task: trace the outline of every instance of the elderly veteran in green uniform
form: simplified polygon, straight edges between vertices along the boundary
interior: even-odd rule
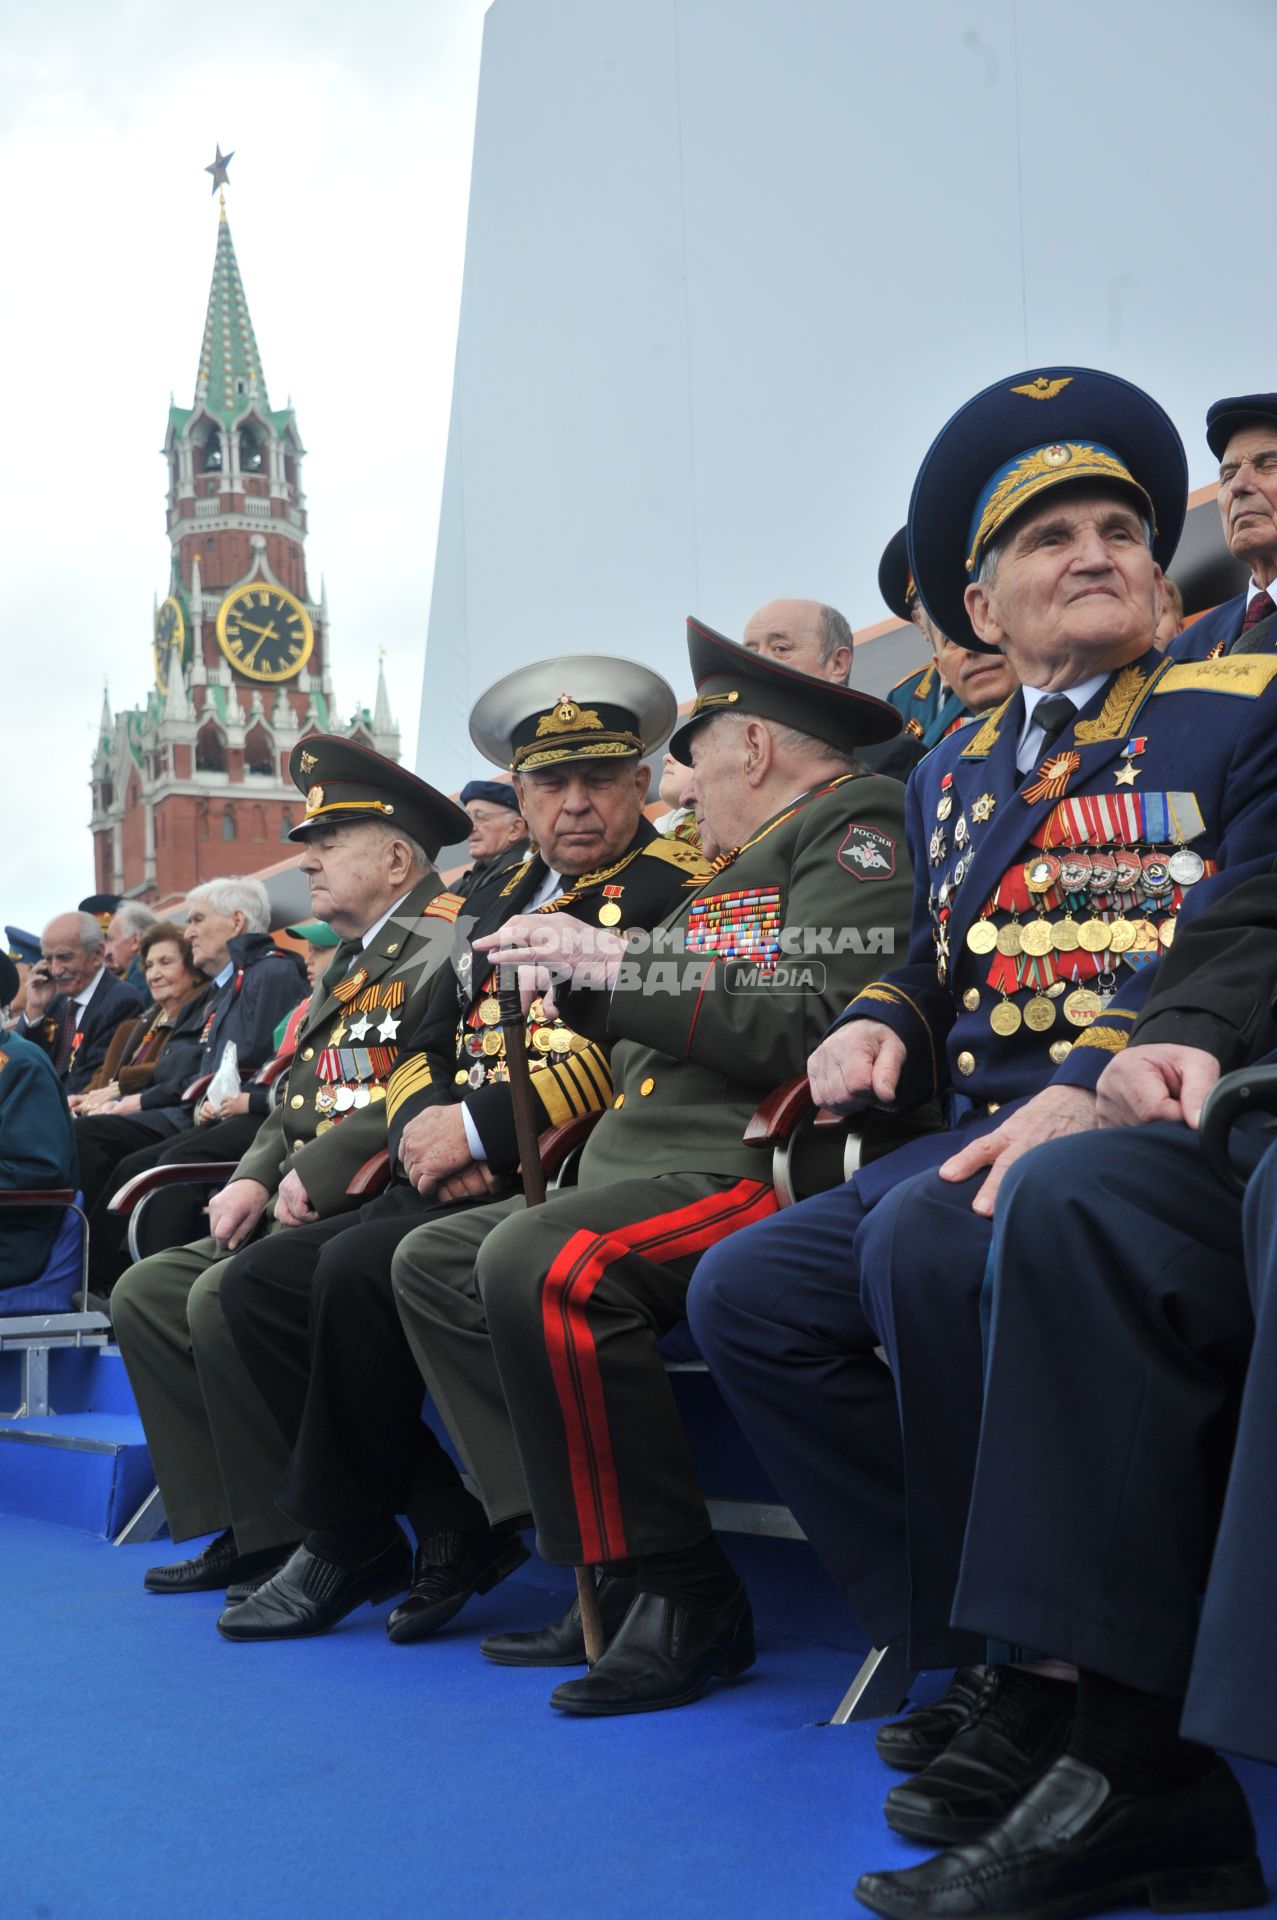
[[[642,757],[664,742],[678,715],[674,693],[659,676],[634,662],[580,655],[522,667],[481,695],[470,720],[471,735],[480,752],[512,774],[538,853],[508,860],[468,901],[457,923],[451,965],[440,973],[423,1021],[407,1039],[387,1092],[392,1183],[359,1212],[257,1240],[226,1265],[219,1290],[223,1312],[245,1363],[293,1451],[276,1503],[307,1535],[291,1561],[241,1605],[233,1593],[219,1629],[233,1639],[289,1638],[326,1631],[368,1599],[412,1585],[387,1622],[389,1638],[399,1643],[433,1633],[477,1591],[487,1591],[527,1557],[511,1527],[492,1528],[421,1414],[422,1382],[395,1308],[390,1265],[398,1242],[436,1213],[516,1191],[519,1154],[495,973],[471,942],[518,914],[565,915],[622,930],[650,928],[708,876],[709,865],[693,848],[659,836],[641,813],[650,777]],[[524,1040],[537,1132],[604,1106],[613,1093],[606,1049],[549,1015],[537,999],[529,1010]],[[405,1513],[417,1541],[413,1558],[395,1519]]]
[[[579,1184],[529,1213],[517,1199],[422,1227],[400,1246],[393,1269],[403,1322],[436,1401],[496,1520],[533,1512],[543,1557],[604,1567],[603,1619],[616,1635],[594,1672],[557,1690],[554,1705],[585,1714],[643,1711],[691,1701],[713,1676],[737,1675],[754,1661],[752,1617],[742,1585],[713,1538],[657,1343],[682,1317],[688,1277],[701,1251],[776,1206],[769,1173],[741,1137],[761,1098],[796,1073],[834,1011],[889,964],[906,922],[909,885],[900,784],[857,771],[855,748],[899,732],[899,718],[885,703],[749,653],[692,620],[687,634],[698,699],[672,750],[692,763],[691,791],[706,845],[718,849],[714,872],[642,943],[569,917],[518,916],[482,943],[495,963],[528,963],[526,994],[580,964],[595,985],[554,988],[575,1028],[611,1041],[615,1095],[584,1149]],[[484,1648],[496,1660],[548,1665],[581,1657],[572,1617],[540,1635],[502,1635]]]
[[[400,766],[343,738],[313,735],[296,744],[289,772],[306,797],[305,814],[290,836],[300,843],[314,913],[342,937],[335,956],[313,993],[284,1095],[209,1208],[210,1237],[145,1259],[125,1273],[112,1295],[113,1324],[136,1396],[172,1536],[176,1541],[215,1531],[218,1538],[195,1558],[150,1570],[145,1581],[152,1592],[187,1591],[222,1586],[287,1557],[290,1530],[272,1502],[287,1456],[274,1423],[238,1359],[218,1305],[218,1285],[227,1256],[258,1234],[288,1232],[352,1207],[346,1191],[353,1174],[386,1143],[386,1086],[398,1057],[400,1029],[415,1027],[450,945],[458,898],[446,892],[432,864],[440,849],[465,833],[466,817],[456,805]]]

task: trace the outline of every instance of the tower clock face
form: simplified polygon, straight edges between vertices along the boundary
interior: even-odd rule
[[[181,659],[185,638],[185,626],[181,604],[170,594],[157,611],[154,640],[154,657],[156,682],[161,692],[166,692],[173,658]]]
[[[217,638],[223,653],[237,671],[255,681],[278,682],[293,678],[308,661],[314,645],[313,625],[303,605],[292,595],[277,587],[254,583],[226,597],[218,611],[216,626]]]

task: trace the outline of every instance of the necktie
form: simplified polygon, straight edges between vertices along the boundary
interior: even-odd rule
[[[1242,635],[1277,610],[1277,605],[1266,588],[1253,597],[1247,608],[1241,630]]]
[[[355,957],[363,953],[363,943],[361,938],[343,939],[337,948],[334,958],[323,975],[322,986],[327,993],[332,993],[345,977]]]
[[[1045,751],[1054,741],[1075,716],[1077,710],[1073,701],[1066,694],[1058,694],[1039,701],[1034,712],[1034,723],[1043,730],[1043,739],[1040,751]]]

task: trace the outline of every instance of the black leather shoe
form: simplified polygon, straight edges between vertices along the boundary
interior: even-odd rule
[[[966,1920],[970,1915],[1011,1920],[1062,1920],[1136,1902],[1162,1913],[1201,1913],[1258,1906],[1266,1897],[1249,1810],[1238,1781],[1221,1760],[1193,1787],[1165,1794],[1138,1797],[1116,1795],[1103,1774],[1068,1755],[1058,1759],[1011,1813],[982,1838],[906,1870],[864,1874],[856,1885],[856,1897],[874,1913],[910,1920]]]
[[[887,1766],[910,1773],[921,1770],[942,1754],[956,1733],[966,1724],[984,1692],[992,1669],[985,1666],[966,1666],[956,1670],[946,1692],[933,1704],[914,1708],[903,1718],[883,1725],[876,1735],[876,1751]]]
[[[742,1585],[730,1601],[714,1609],[692,1609],[661,1596],[640,1591],[606,1652],[587,1675],[559,1685],[551,1695],[551,1705],[577,1715],[601,1716],[660,1710],[685,1705],[699,1696],[712,1678],[736,1677],[753,1665],[756,1658],[752,1612]]]
[[[989,1668],[989,1682],[968,1720],[934,1762],[887,1794],[884,1810],[888,1826],[909,1837],[946,1845],[976,1838],[1004,1817],[1062,1753],[1072,1726],[1077,1691],[1070,1685],[1006,1667]]]
[[[288,1555],[285,1555],[274,1565],[258,1572],[246,1579],[233,1583],[227,1587],[225,1598],[228,1606],[238,1605],[268,1581],[283,1566]]]
[[[389,1614],[386,1631],[393,1642],[404,1643],[427,1637],[456,1615],[473,1594],[487,1592],[529,1559],[529,1551],[517,1534],[508,1528],[497,1530],[485,1527],[463,1531],[453,1528],[435,1530],[423,1536],[416,1549],[411,1590],[408,1597]]]
[[[237,1551],[232,1530],[227,1529],[216,1537],[199,1555],[174,1563],[149,1569],[144,1576],[145,1589],[158,1593],[194,1592],[224,1589],[232,1582],[241,1581],[259,1572],[273,1572],[285,1563],[292,1550],[290,1542],[244,1554]]]
[[[568,1666],[585,1664],[586,1656],[579,1598],[559,1619],[540,1630],[501,1633],[488,1636],[481,1642],[481,1653],[496,1663],[520,1666]],[[638,1594],[635,1578],[605,1575],[598,1582],[599,1609],[605,1640],[610,1643]]]
[[[394,1539],[379,1554],[356,1568],[343,1568],[299,1545],[280,1570],[237,1605],[229,1606],[218,1619],[218,1630],[229,1639],[242,1641],[287,1639],[325,1633],[365,1601],[373,1606],[406,1590],[411,1579],[411,1550],[407,1538],[397,1528]]]

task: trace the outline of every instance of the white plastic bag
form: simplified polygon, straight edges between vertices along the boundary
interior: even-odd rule
[[[240,1079],[238,1069],[236,1044],[229,1040],[225,1045],[219,1065],[206,1091],[205,1100],[215,1110],[240,1092]]]

